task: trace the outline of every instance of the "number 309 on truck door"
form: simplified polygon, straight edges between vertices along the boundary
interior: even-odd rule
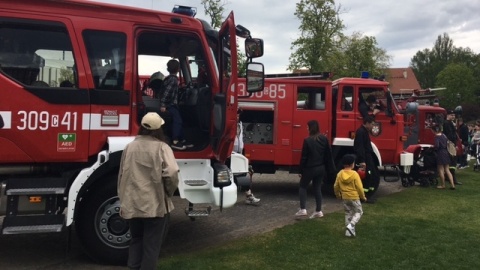
[[[62,114],[51,114],[47,111],[19,111],[17,115],[19,116],[17,128],[19,130],[47,130],[51,128],[65,127],[67,131],[73,131],[77,130],[78,112],[65,112]]]

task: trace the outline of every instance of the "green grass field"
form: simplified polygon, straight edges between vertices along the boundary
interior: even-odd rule
[[[474,172],[471,165],[469,169],[457,170],[458,180],[464,183],[455,190],[417,187],[409,188],[401,192],[384,197],[375,204],[364,204],[364,214],[360,222],[356,227],[357,238],[345,238],[344,212],[329,213],[322,219],[302,221],[262,235],[246,238],[232,242],[224,246],[188,254],[161,258],[158,269],[338,269],[480,269],[480,183],[480,172]]]

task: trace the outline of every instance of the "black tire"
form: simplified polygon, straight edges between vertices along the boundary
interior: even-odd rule
[[[129,229],[128,222],[119,216],[120,206],[117,194],[117,175],[110,175],[101,181],[104,185],[96,185],[90,188],[88,193],[81,200],[75,222],[75,227],[78,238],[86,254],[94,260],[103,263],[118,265],[126,265],[128,254],[128,249],[131,236]]]

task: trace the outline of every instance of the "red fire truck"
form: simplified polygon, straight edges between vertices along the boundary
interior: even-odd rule
[[[413,154],[403,152],[406,139],[404,116],[399,110],[389,90],[387,82],[368,78],[343,78],[333,81],[315,79],[307,77],[266,78],[264,91],[255,93],[251,98],[240,101],[239,106],[243,111],[241,117],[244,129],[245,155],[249,160],[255,172],[264,173],[273,173],[277,170],[286,170],[293,173],[297,172],[301,154],[303,139],[308,136],[307,121],[314,119],[319,121],[321,132],[325,134],[331,143],[335,163],[340,165],[340,160],[343,155],[353,152],[353,141],[356,129],[362,125],[362,117],[358,109],[359,103],[369,95],[375,95],[382,112],[376,115],[375,125],[371,135],[373,148],[376,156],[377,166],[392,165],[407,173],[413,163]],[[327,179],[325,187],[331,190],[334,179]],[[240,94],[244,93],[245,85],[240,84]]]
[[[139,121],[146,112],[157,109],[158,100],[143,97],[139,81],[139,70],[142,65],[166,63],[165,59],[175,58],[180,62],[182,89],[187,94],[180,106],[187,138],[196,146],[188,150],[174,152],[180,168],[179,195],[188,201],[188,216],[207,216],[210,210],[195,208],[196,203],[228,208],[236,203],[237,191],[232,172],[224,163],[230,157],[236,132],[237,90],[237,68],[236,37],[245,38],[246,55],[250,58],[247,69],[249,85],[247,92],[253,92],[263,89],[263,65],[250,60],[263,54],[263,40],[251,38],[249,30],[234,23],[233,12],[229,15],[219,31],[215,31],[205,22],[187,15],[193,13],[188,7],[176,6],[172,12],[163,12],[84,1],[27,0],[19,1],[2,1],[0,6],[0,114],[3,124],[0,130],[0,214],[3,234],[59,232],[74,225],[86,253],[95,259],[110,263],[125,263],[130,237],[128,224],[120,217],[116,184],[120,158],[125,145],[133,140],[139,129]],[[202,83],[196,72],[202,67]],[[238,155],[232,158],[243,160]]]
[[[434,134],[430,129],[433,125],[442,124],[446,114],[446,110],[439,106],[439,102],[438,98],[433,92],[437,90],[442,90],[445,88],[436,88],[434,89],[412,89],[412,94],[408,97],[399,96],[395,98],[398,109],[405,115],[405,131],[408,135],[407,141],[405,143],[405,147],[416,144],[429,145],[434,145]]]

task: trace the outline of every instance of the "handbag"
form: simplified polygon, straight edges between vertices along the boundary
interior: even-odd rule
[[[456,156],[457,151],[454,143],[447,139],[447,149],[448,153],[452,156]]]

